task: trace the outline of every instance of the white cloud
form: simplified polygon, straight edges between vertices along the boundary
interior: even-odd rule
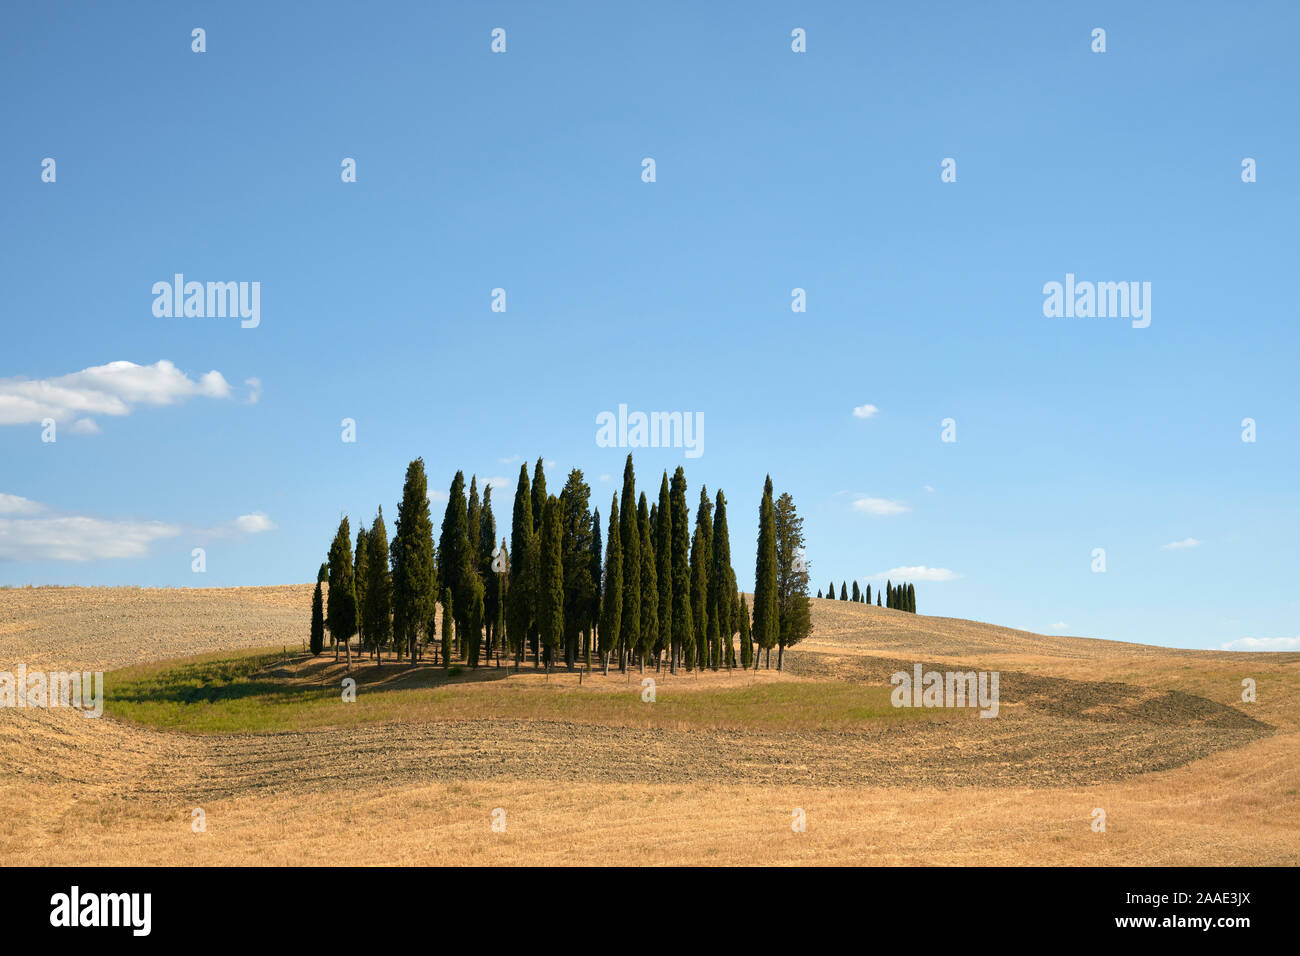
[[[264,512],[254,512],[247,515],[243,515],[236,519],[235,525],[238,531],[245,534],[257,534],[277,528]]]
[[[501,458],[499,459],[500,463],[508,464],[515,463],[522,461],[522,456],[515,454],[510,456]]]
[[[1064,630],[1068,629],[1067,623],[1063,621],[1057,621],[1051,626],[1057,630]]]
[[[45,506],[25,498],[10,494],[0,493],[0,514],[34,515],[46,511]]]
[[[609,482],[612,480],[612,476],[608,473],[599,475],[599,480],[602,482]]]
[[[914,566],[912,567],[898,567],[872,576],[872,580],[899,579],[909,581],[945,582],[958,579],[961,575],[949,569],[943,568],[932,568],[924,566]]]
[[[929,493],[935,492],[933,486],[927,484],[923,486],[924,490]]]
[[[47,417],[61,422],[91,414],[122,416],[129,414],[133,405],[169,405],[194,397],[229,398],[232,386],[215,369],[193,380],[169,361],[161,360],[153,365],[142,366],[128,361],[117,361],[55,378],[32,380],[18,378],[0,379],[0,425],[39,423]]]
[[[868,419],[876,415],[879,410],[877,407],[871,404],[866,404],[854,407],[853,412],[854,417],[862,419]]]
[[[1199,546],[1201,542],[1195,538],[1189,537],[1179,541],[1174,541],[1161,546],[1163,550],[1172,550],[1194,548]]]
[[[858,495],[852,503],[852,508],[856,511],[877,516],[889,516],[904,513],[910,510],[909,506],[900,501],[862,495]]]
[[[482,488],[492,487],[495,491],[511,488],[511,480],[500,476],[485,478],[481,483]]]
[[[430,504],[441,503],[446,503],[449,499],[449,491],[435,489],[428,494],[428,500]]]
[[[260,399],[262,391],[262,383],[260,379],[255,377],[246,378],[244,384],[249,386],[250,391],[246,401],[247,404],[257,404]]]
[[[1300,650],[1300,637],[1277,637],[1273,638],[1242,638],[1220,644],[1220,649],[1227,651],[1295,651]]]
[[[86,435],[95,434],[99,434],[103,431],[98,424],[92,418],[80,418],[75,421],[71,427],[70,431],[74,434]]]
[[[30,561],[51,560],[79,562],[107,558],[131,558],[144,556],[153,541],[178,535],[182,530],[179,526],[157,522],[103,520],[84,516],[54,516],[16,519],[0,518],[0,560]]]

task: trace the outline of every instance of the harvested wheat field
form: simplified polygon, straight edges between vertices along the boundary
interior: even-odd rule
[[[0,668],[110,670],[106,716],[96,721],[62,709],[0,709],[0,859],[12,864],[977,864],[1293,865],[1300,861],[1300,655],[1188,651],[1038,634],[845,602],[814,600],[814,635],[786,655],[785,671],[656,675],[656,701],[642,701],[642,674],[551,674],[484,667],[471,674],[354,660],[357,701],[343,704],[338,691],[345,665],[302,653],[313,589],[305,585],[211,590],[45,588],[0,590]],[[994,720],[963,709],[898,709],[888,704],[890,674],[920,663],[928,669],[1000,672],[1000,709]],[[177,695],[144,693],[159,674],[206,674],[211,667],[244,668],[231,693],[213,703],[178,703]],[[1242,679],[1256,681],[1258,702],[1241,702]],[[206,833],[191,829],[195,809],[203,810]],[[1105,811],[1106,832],[1093,832],[1096,809]],[[797,810],[806,817],[806,833],[791,828]]]

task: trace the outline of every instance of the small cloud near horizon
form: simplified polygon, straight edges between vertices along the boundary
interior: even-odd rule
[[[911,509],[903,501],[874,497],[866,495],[858,495],[852,503],[853,510],[875,516],[890,516],[905,513]]]
[[[1162,550],[1173,550],[1193,548],[1197,547],[1202,543],[1191,536],[1180,541],[1175,541],[1162,545]]]
[[[1300,637],[1251,638],[1247,637],[1225,642],[1220,645],[1219,649],[1226,651],[1295,651],[1300,650]]]
[[[866,404],[854,407],[852,414],[855,418],[864,419],[869,419],[875,416],[879,410],[877,406],[870,404]]]

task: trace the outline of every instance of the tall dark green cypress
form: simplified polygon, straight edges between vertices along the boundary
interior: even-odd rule
[[[843,601],[847,601],[848,597],[846,583],[842,581],[841,585],[840,594],[839,600]]]
[[[780,619],[778,670],[782,669],[785,649],[799,643],[812,632],[812,623],[808,592],[808,575],[806,563],[800,559],[805,551],[805,540],[803,532],[803,519],[799,516],[792,496],[786,491],[775,503],[775,524],[777,536],[778,574],[778,603]]]
[[[640,543],[641,581],[640,624],[641,628],[640,647],[640,666],[643,674],[647,658],[653,653],[659,635],[658,614],[659,595],[657,569],[657,557],[654,550],[647,496],[643,490],[638,498],[637,519]]]
[[[616,646],[621,625],[622,585],[622,555],[617,494],[612,497],[605,554],[600,621],[598,633],[599,651],[604,672],[608,674],[608,661]]]
[[[731,563],[729,536],[726,511],[726,498],[720,489],[716,494],[713,518],[712,567],[709,584],[709,627],[713,647],[711,654],[715,670],[720,664],[730,667],[734,662],[734,647],[731,638],[736,628],[736,613],[737,591],[735,573]]]
[[[368,568],[369,560],[368,533],[363,524],[357,531],[353,565],[357,631],[363,648],[368,640],[365,627],[365,601],[369,575]]]
[[[631,453],[626,458],[620,507],[620,541],[623,559],[623,593],[620,629],[619,653],[620,671],[630,663],[630,656],[639,647],[641,635],[640,609],[641,585],[640,537],[637,522],[634,467]]]
[[[699,502],[697,506],[695,529],[692,540],[691,559],[691,606],[696,648],[696,660],[701,669],[717,665],[709,659],[712,643],[709,626],[710,612],[708,598],[710,587],[709,579],[712,571],[712,503],[705,488],[702,484]]]
[[[347,651],[350,663],[350,639],[356,632],[356,605],[352,559],[352,544],[348,519],[345,515],[341,520],[329,553],[329,585],[326,617],[332,640],[336,642],[336,660],[338,655],[337,642],[342,642]]]
[[[539,638],[544,649],[548,673],[565,636],[564,609],[563,527],[562,504],[555,496],[548,496],[543,512],[543,532],[541,552],[541,590],[539,598]]]
[[[686,482],[683,468],[678,466],[672,478],[670,496],[672,607],[672,640],[674,660],[685,663],[688,669],[693,666],[694,636],[690,599],[691,583],[689,556],[690,533],[688,505],[686,499]]]
[[[770,668],[770,649],[777,644],[780,628],[778,606],[776,534],[772,482],[769,475],[766,479],[759,514],[759,526],[756,561],[753,619],[753,636],[761,651],[768,652],[768,664]],[[759,664],[756,658],[755,667]]]
[[[462,654],[468,653],[468,629],[466,617],[470,609],[469,593],[465,590],[467,571],[472,568],[468,532],[468,516],[463,471],[458,470],[450,486],[439,539],[438,556],[439,573],[443,587],[451,591],[453,615],[458,642]]]
[[[324,622],[323,605],[322,582],[318,579],[315,586],[312,605],[312,613],[310,629],[310,652],[317,657],[323,650],[324,632]]]
[[[562,564],[564,576],[564,634],[563,647],[565,664],[571,671],[576,664],[581,634],[588,622],[594,587],[590,569],[591,529],[591,516],[589,508],[590,489],[581,470],[574,467],[570,472],[559,498],[562,524]]]
[[[432,602],[435,571],[433,542],[426,477],[423,460],[418,458],[408,465],[391,548],[394,640],[398,651],[409,647],[413,664],[419,631],[433,613]]]
[[[533,530],[532,504],[527,467],[521,464],[512,513],[510,579],[507,594],[507,615],[506,626],[510,649],[519,668],[533,618],[534,592],[531,580],[535,578],[536,557]]]
[[[890,608],[894,608],[894,591],[891,580],[887,579],[886,594],[886,607]]]
[[[497,624],[499,614],[497,576],[492,570],[492,554],[496,547],[496,524],[491,501],[493,487],[488,483],[484,488],[480,513],[478,541],[476,549],[479,575],[484,587],[484,623],[487,641],[486,650],[489,661],[501,638]]]
[[[382,664],[382,649],[389,641],[392,629],[391,612],[391,577],[389,563],[390,558],[387,532],[381,506],[367,536],[368,556],[368,579],[364,612],[367,637],[377,660]]]
[[[672,654],[673,647],[672,634],[673,608],[671,552],[671,507],[668,477],[665,469],[662,475],[658,501],[655,507],[655,525],[654,532],[656,567],[658,588],[658,636],[656,642],[656,654],[669,654],[669,671],[676,669]]]
[[[872,603],[871,592],[871,585],[868,583],[866,587],[865,603],[870,604]]]
[[[915,615],[916,611],[915,594],[914,585],[910,583],[907,586],[907,610]]]
[[[593,585],[592,598],[586,618],[586,638],[583,650],[584,665],[590,670],[592,650],[599,622],[602,596],[603,574],[602,559],[603,549],[599,510],[595,508],[592,519],[589,564]]]
[[[826,598],[831,599],[835,599],[835,590],[833,580],[828,587],[825,594]]]
[[[851,600],[856,603],[860,603],[861,599],[861,594],[858,583],[855,579],[853,583],[851,591]]]
[[[533,471],[532,498],[533,532],[536,542],[537,551],[535,564],[536,574],[533,586],[535,596],[534,601],[533,620],[529,636],[532,651],[534,655],[535,665],[540,666],[541,656],[540,626],[542,591],[541,577],[543,562],[542,542],[545,530],[544,519],[546,503],[548,498],[543,459],[538,457]]]

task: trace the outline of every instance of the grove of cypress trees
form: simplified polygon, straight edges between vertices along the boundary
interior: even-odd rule
[[[777,588],[777,549],[772,483],[769,475],[766,479],[759,514],[759,526],[756,561],[753,619],[753,636],[761,651],[769,651],[768,662],[770,667],[770,649],[776,645],[779,633],[778,597]]]
[[[394,636],[399,652],[409,646],[413,664],[418,631],[431,616],[435,574],[433,542],[426,477],[423,460],[418,458],[408,465],[391,549],[393,622]]]
[[[690,597],[691,583],[689,556],[690,531],[689,524],[689,511],[686,500],[686,482],[683,468],[678,466],[672,478],[670,496],[672,604],[672,640],[674,660],[683,661],[688,668],[693,667],[694,635]]]
[[[653,652],[659,635],[658,612],[659,594],[656,555],[654,549],[646,493],[641,491],[637,509],[637,521],[639,536],[641,569],[640,638],[640,671],[644,673],[646,660]]]
[[[629,657],[639,645],[642,636],[640,618],[641,584],[640,536],[637,520],[635,489],[635,478],[632,456],[629,452],[626,458],[620,507],[620,541],[623,559],[623,594],[620,629],[619,650],[620,671],[629,663]]]
[[[598,631],[599,651],[604,673],[608,673],[609,657],[617,643],[621,625],[622,588],[622,555],[617,494],[612,495],[605,555],[600,622]]]

